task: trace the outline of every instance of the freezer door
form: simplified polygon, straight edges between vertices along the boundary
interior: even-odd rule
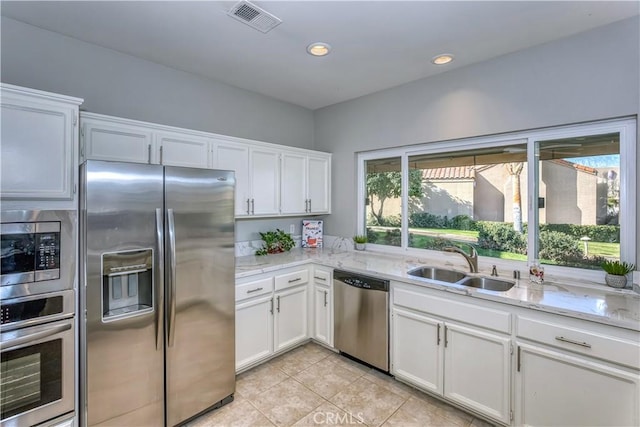
[[[234,204],[234,172],[172,167],[165,167],[166,249],[166,271],[165,280],[167,321],[166,346],[167,425],[172,426],[184,421],[211,407],[235,391],[235,311]]]
[[[81,425],[98,426],[161,426],[164,422],[164,391],[163,290],[161,286],[163,278],[161,250],[163,219],[163,170],[160,166],[96,161],[87,161],[81,168],[81,248],[85,264],[81,264],[81,308],[79,312],[81,331]]]

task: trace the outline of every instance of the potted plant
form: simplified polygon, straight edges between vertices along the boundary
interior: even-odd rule
[[[602,269],[607,273],[605,276],[605,281],[608,286],[616,288],[622,288],[626,287],[627,281],[626,275],[630,272],[634,270],[635,266],[634,264],[630,264],[626,262],[614,261],[606,260],[601,265]]]
[[[367,236],[365,235],[355,235],[353,238],[355,250],[365,250],[367,241]]]
[[[264,242],[264,247],[256,251],[256,255],[263,255],[279,253],[291,250],[296,244],[290,235],[279,229],[275,231],[269,231],[264,233],[260,232],[259,234]]]

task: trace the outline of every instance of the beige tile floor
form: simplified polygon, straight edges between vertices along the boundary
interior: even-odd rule
[[[432,426],[471,427],[488,427],[487,423],[363,365],[357,363],[313,343],[309,343],[238,376],[234,401],[219,409],[205,414],[189,423],[187,427],[232,426],[262,427],[267,426],[382,426],[423,427]]]

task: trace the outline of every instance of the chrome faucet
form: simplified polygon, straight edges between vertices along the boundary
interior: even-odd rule
[[[470,254],[465,253],[461,248],[454,246],[445,247],[443,250],[447,252],[457,253],[463,256],[467,262],[469,266],[471,273],[478,273],[478,255],[476,250],[471,244],[466,244],[470,249]]]

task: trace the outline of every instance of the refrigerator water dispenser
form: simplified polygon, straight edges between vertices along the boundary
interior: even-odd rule
[[[102,320],[105,322],[138,315],[148,312],[153,311],[153,249],[141,249],[143,250],[126,251],[102,254],[103,279],[102,283],[103,287],[102,292]]]

